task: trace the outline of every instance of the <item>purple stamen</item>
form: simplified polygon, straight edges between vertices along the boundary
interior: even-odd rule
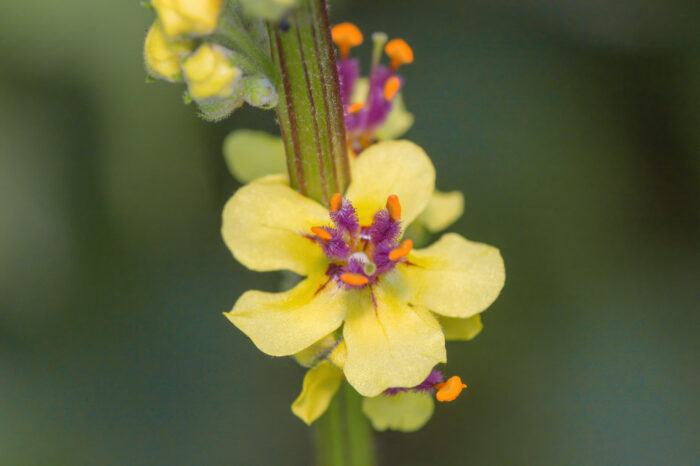
[[[411,387],[392,387],[387,389],[382,393],[385,395],[392,396],[402,392],[410,391],[432,393],[436,390],[433,386],[444,381],[444,376],[440,371],[433,369],[425,380],[417,386]]]

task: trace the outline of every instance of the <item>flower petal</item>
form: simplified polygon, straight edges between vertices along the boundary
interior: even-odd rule
[[[240,183],[248,183],[253,180],[266,175],[286,173],[286,169],[284,147],[281,138],[269,134],[263,131],[242,129],[231,132],[225,139],[223,145],[224,158],[231,173]]]
[[[432,415],[434,410],[434,403],[432,398],[428,393],[406,392],[402,392],[391,396],[382,395],[372,398],[363,398],[362,411],[370,420],[374,429],[378,431],[389,429],[407,432],[416,431],[425,425]]]
[[[404,286],[410,296],[408,301],[415,305],[425,306],[432,311],[450,317],[467,318],[483,311],[494,302],[503,287],[505,279],[505,271],[503,261],[498,249],[485,244],[469,241],[457,234],[449,233],[428,248],[413,251],[408,257],[408,263],[397,266],[405,282]]]
[[[471,340],[479,334],[483,328],[483,323],[482,325],[480,314],[464,319],[441,316],[437,316],[440,323],[442,325],[446,340],[459,340],[464,341]]]
[[[357,209],[361,225],[365,226],[370,224],[376,211],[384,207],[389,195],[394,194],[398,196],[402,208],[401,220],[406,226],[421,213],[428,203],[434,190],[435,180],[435,170],[429,158],[420,147],[408,141],[383,141],[370,146],[358,157],[353,167],[353,179],[345,195]]]
[[[223,212],[222,234],[224,241],[238,261],[252,270],[265,271],[287,269],[302,275],[306,275],[325,266],[325,256],[318,245],[304,236],[314,226],[330,224],[327,210],[317,203],[301,195],[289,187],[284,175],[271,175],[257,180],[239,189],[227,203]]]
[[[380,140],[391,140],[399,138],[410,129],[414,122],[414,115],[406,110],[400,91],[393,99],[392,108],[385,121],[376,131],[375,135]]]
[[[231,312],[225,314],[227,318],[252,340],[255,345],[264,353],[275,356],[285,356],[300,352],[340,327],[345,316],[347,306],[344,298],[347,293],[332,282],[323,287],[328,279],[324,274],[316,274],[304,280],[291,290],[280,293],[271,293],[259,291],[248,291],[240,297]]]
[[[348,294],[348,313],[343,332],[347,348],[344,372],[350,384],[363,396],[376,396],[389,387],[412,387],[421,383],[436,364],[446,361],[444,338],[441,327],[433,315],[424,308],[410,306],[378,286],[374,288],[376,308],[368,290]]]
[[[329,361],[322,361],[306,373],[303,383],[302,391],[293,403],[291,407],[293,413],[301,419],[308,425],[312,423],[325,412],[338,389],[343,378],[343,373]]]
[[[417,219],[426,229],[432,233],[444,230],[457,220],[462,214],[464,210],[464,198],[462,193],[458,191],[443,192],[435,190],[427,206]]]

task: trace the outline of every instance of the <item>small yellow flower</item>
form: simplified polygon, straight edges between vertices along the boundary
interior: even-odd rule
[[[226,138],[223,145],[224,158],[230,171],[239,182],[247,183],[266,175],[275,174],[282,174],[286,172],[286,166],[283,141],[278,137],[271,135],[263,131],[241,129],[231,132]],[[435,190],[430,201],[426,207],[409,228],[412,237],[427,237],[431,233],[436,233],[447,228],[461,216],[464,210],[464,198],[460,191],[443,192]],[[356,158],[352,156],[351,163],[355,162]]]
[[[323,206],[291,189],[285,176],[268,176],[255,181],[237,191],[224,208],[222,232],[224,240],[235,257],[247,267],[257,271],[290,270],[306,277],[299,285],[284,293],[249,291],[241,296],[227,317],[266,354],[284,356],[298,353],[341,327],[346,350],[343,371],[349,383],[362,395],[373,398],[389,387],[412,387],[422,382],[435,365],[446,360],[444,332],[434,313],[451,318],[469,318],[485,310],[498,297],[505,278],[503,262],[497,249],[487,245],[471,242],[456,234],[448,234],[426,249],[412,250],[410,241],[400,241],[400,224],[409,224],[426,208],[434,191],[434,167],[422,149],[407,141],[380,142],[365,150],[355,163],[352,181],[343,199],[339,194],[333,196],[330,214]]]
[[[185,59],[182,66],[190,95],[195,101],[209,98],[224,98],[232,96],[241,86],[242,71],[232,64],[225,48],[216,45],[204,43],[194,53]]]
[[[204,35],[210,34],[215,30],[224,0],[152,0],[152,4],[161,19],[165,31],[168,36],[173,37],[181,34]]]
[[[157,19],[150,28],[146,37],[144,47],[144,58],[147,70],[150,76],[154,78],[161,79],[173,82],[182,81],[181,70],[181,59],[193,50],[193,45],[190,41],[184,40],[173,40],[168,38],[164,33],[160,23]]]

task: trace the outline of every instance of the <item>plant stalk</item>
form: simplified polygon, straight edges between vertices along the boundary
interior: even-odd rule
[[[299,0],[298,7],[291,11],[281,23],[269,25],[271,54],[279,73],[278,92],[280,97],[277,113],[285,148],[291,186],[302,194],[327,205],[333,194],[344,191],[350,180],[350,173],[345,134],[344,118],[334,51],[331,40],[325,0]]]

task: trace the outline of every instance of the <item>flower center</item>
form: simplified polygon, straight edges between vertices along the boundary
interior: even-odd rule
[[[331,200],[330,217],[334,226],[314,226],[306,236],[319,244],[329,261],[327,275],[345,288],[358,289],[375,284],[383,274],[393,269],[397,263],[405,261],[412,248],[412,241],[408,240],[398,243],[401,231],[400,223],[401,207],[398,197],[394,194],[388,197],[385,208],[379,210],[375,213],[371,226],[360,226],[356,210],[350,201],[344,198],[339,194],[335,194]]]
[[[357,154],[376,141],[375,133],[379,127],[386,122],[394,103],[395,97],[403,85],[403,81],[396,73],[401,65],[412,63],[414,58],[412,48],[402,39],[394,39],[387,42],[388,38],[384,33],[372,34],[373,50],[366,94],[361,97],[362,92],[356,92],[361,88],[358,84],[360,69],[358,60],[350,57],[350,50],[363,42],[363,35],[357,27],[350,23],[341,23],[332,28],[332,39],[339,50],[338,70],[342,102],[344,110],[348,145]],[[380,64],[383,51],[390,58],[390,66]]]

